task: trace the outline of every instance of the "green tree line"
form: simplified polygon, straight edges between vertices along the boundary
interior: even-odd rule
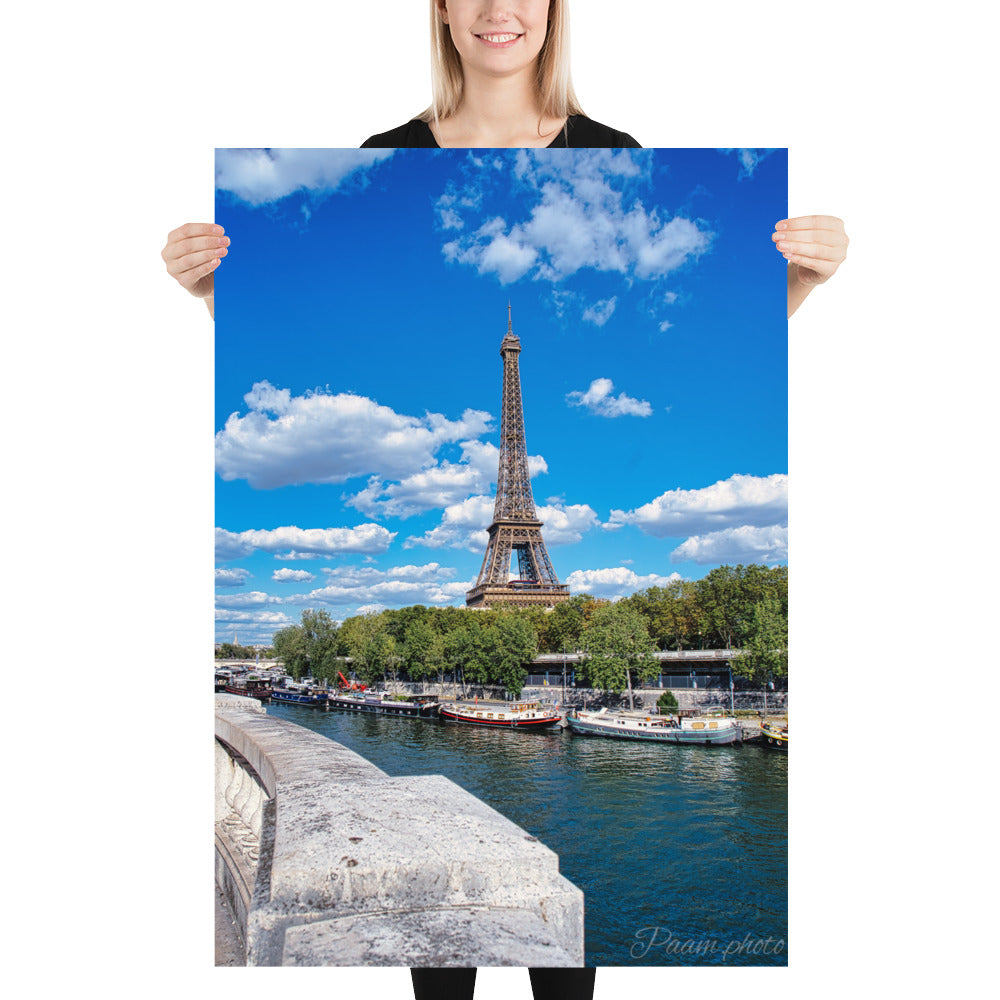
[[[652,654],[658,649],[742,649],[745,654],[732,662],[735,673],[758,680],[787,673],[787,567],[721,566],[697,581],[681,581],[640,591],[616,602],[578,594],[547,612],[539,608],[478,610],[418,605],[355,616],[337,624],[325,610],[303,610],[300,623],[274,633],[273,651],[297,680],[308,675],[321,682],[336,683],[339,672],[348,675],[343,659],[350,657],[353,676],[367,684],[404,678],[413,681],[450,677],[471,685],[500,685],[517,698],[527,678],[526,666],[539,653],[580,652],[586,654],[576,673],[595,688],[615,692],[658,675],[659,664]]]

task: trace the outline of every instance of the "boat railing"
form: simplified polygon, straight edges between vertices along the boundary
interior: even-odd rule
[[[471,701],[456,699],[451,702],[454,707],[463,709],[518,712],[550,710],[557,713],[560,709],[554,702],[537,700],[525,701]]]

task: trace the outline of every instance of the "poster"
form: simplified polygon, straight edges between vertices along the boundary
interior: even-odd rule
[[[945,989],[984,974],[989,938],[962,925],[927,927],[927,910],[952,912],[973,906],[990,828],[966,829],[955,874],[930,886],[913,876],[931,849],[954,843],[952,817],[983,796],[976,773],[950,771],[938,785],[945,806],[928,811],[926,774],[894,775],[890,794],[873,758],[892,759],[890,739],[851,748],[826,738],[830,683],[846,665],[828,613],[848,591],[850,608],[880,608],[879,616],[853,615],[865,709],[884,706],[917,718],[893,669],[899,633],[881,622],[923,620],[928,581],[956,620],[989,620],[991,600],[975,517],[951,524],[945,546],[921,544],[929,518],[919,470],[943,469],[964,482],[962,495],[988,494],[993,370],[987,281],[967,290],[970,269],[990,255],[991,226],[971,225],[942,240],[937,231],[982,218],[991,183],[988,157],[968,157],[956,182],[955,148],[980,134],[987,117],[991,35],[957,18],[909,20],[902,46],[897,12],[845,3],[832,21],[826,9],[635,5],[638,16],[608,16],[606,4],[574,2],[574,77],[588,113],[631,132],[644,144],[708,145],[761,135],[790,146],[790,212],[829,211],[846,219],[852,242],[848,264],[790,323],[795,641],[810,645],[812,670],[796,679],[797,706],[816,722],[814,741],[798,746],[792,877],[796,962],[769,979],[835,994],[884,969],[911,991]],[[20,193],[8,203],[12,284],[4,312],[15,342],[14,410],[34,425],[9,437],[16,466],[31,470],[32,488],[12,492],[14,592],[33,596],[20,604],[12,660],[22,666],[53,660],[37,639],[52,630],[52,593],[60,607],[58,629],[77,649],[59,672],[104,670],[113,625],[115,660],[144,691],[139,713],[132,682],[114,687],[114,719],[81,711],[76,697],[59,703],[58,726],[118,788],[142,787],[148,776],[148,755],[121,755],[120,746],[201,718],[200,694],[162,696],[164,680],[212,640],[210,575],[212,506],[212,327],[206,312],[165,276],[158,253],[167,232],[183,221],[212,218],[212,148],[279,136],[286,144],[351,146],[427,104],[426,11],[407,0],[392,0],[393,32],[365,33],[369,10],[301,4],[293,16],[261,22],[236,5],[152,7],[128,23],[143,41],[124,46],[117,31],[101,31],[115,4],[78,17],[80,31],[51,31],[48,7],[20,12],[20,44],[7,63],[12,80],[32,78],[31,93],[11,110],[13,144],[34,152],[8,163]],[[200,903],[211,869],[204,842],[204,745],[181,736],[170,744],[171,784],[193,790],[166,812],[160,795],[106,800],[112,822],[76,828],[75,841],[95,878],[90,922],[60,944],[63,961],[53,964],[51,942],[24,921],[14,947],[35,960],[36,977],[62,989],[67,970],[93,970],[112,990],[155,966],[174,989],[204,988],[211,972],[211,914]],[[12,834],[26,863],[11,871],[13,895],[50,917],[38,880],[57,848],[33,823]],[[38,554],[54,523],[74,540],[73,560],[90,568],[86,582],[66,595]],[[135,920],[135,874],[148,859],[149,840],[133,836],[138,822],[157,832],[156,855],[168,864],[154,907]],[[59,831],[67,804],[30,770],[11,775],[15,792]],[[940,644],[917,643],[907,656],[913,700],[940,689]],[[337,972],[337,984],[398,996],[409,989],[405,970]],[[598,998],[663,985],[659,970],[618,970],[598,978]],[[906,83],[889,121],[894,134],[924,134],[932,119],[938,143],[889,143],[882,94],[887,77]],[[491,970],[476,987],[482,1000],[528,992],[522,970]],[[670,988],[703,985],[701,970],[673,969]],[[116,968],[106,966],[106,927],[116,925]],[[70,811],[90,806],[90,785],[77,784]],[[53,774],[66,754],[61,740],[42,759]],[[35,740],[34,719],[15,720],[16,739]],[[888,442],[880,432],[888,413],[905,415]],[[331,41],[345,36],[362,40],[330,58]],[[941,571],[974,587],[941,584]],[[859,911],[858,894],[879,904]],[[77,151],[67,175],[67,142]]]
[[[769,241],[774,223],[787,215],[785,150],[235,150],[216,152],[217,218],[233,241],[218,283],[216,310],[216,641],[265,646],[317,608],[339,624],[409,609],[462,607],[483,560],[497,474],[502,366],[497,352],[508,329],[519,339],[525,434],[535,505],[556,574],[573,592],[603,602],[695,584],[714,569],[756,564],[766,575],[787,565],[787,378],[784,263]],[[443,772],[557,851],[562,872],[583,889],[587,903],[587,962],[595,965],[786,964],[786,766],[755,747],[681,748],[586,740],[566,734],[504,733],[518,743],[445,743],[455,765],[428,752],[401,761],[397,735],[411,720],[385,720],[391,728],[326,730],[391,773]],[[542,802],[510,802],[528,778],[563,790]],[[532,741],[563,750],[558,767],[520,759]],[[675,645],[712,646],[713,639],[688,626]],[[741,800],[748,783],[761,782],[761,796]],[[398,661],[406,648],[406,631],[396,629]],[[562,681],[546,670],[543,689]],[[292,710],[294,722],[320,726]],[[396,662],[391,681],[408,675]]]

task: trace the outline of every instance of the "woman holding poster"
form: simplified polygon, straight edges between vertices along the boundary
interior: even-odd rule
[[[632,136],[587,118],[577,100],[570,77],[567,0],[430,0],[433,98],[430,108],[404,124],[367,139],[364,148],[638,148]],[[771,239],[788,264],[787,312],[790,317],[815,286],[833,275],[845,257],[848,243],[841,220],[826,215],[779,220]],[[162,253],[168,272],[191,294],[203,299],[214,317],[214,273],[227,253],[230,241],[220,225],[188,223],[170,233]],[[535,1000],[588,1000],[593,995],[595,968],[529,969]],[[471,1000],[476,980],[476,968],[411,969],[416,1000]]]

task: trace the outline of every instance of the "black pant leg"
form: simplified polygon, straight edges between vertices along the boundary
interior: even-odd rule
[[[473,1000],[477,968],[421,968],[410,970],[413,986],[415,1000]]]
[[[596,969],[583,967],[565,967],[563,968],[531,968],[529,972],[534,1000],[592,1000]]]

